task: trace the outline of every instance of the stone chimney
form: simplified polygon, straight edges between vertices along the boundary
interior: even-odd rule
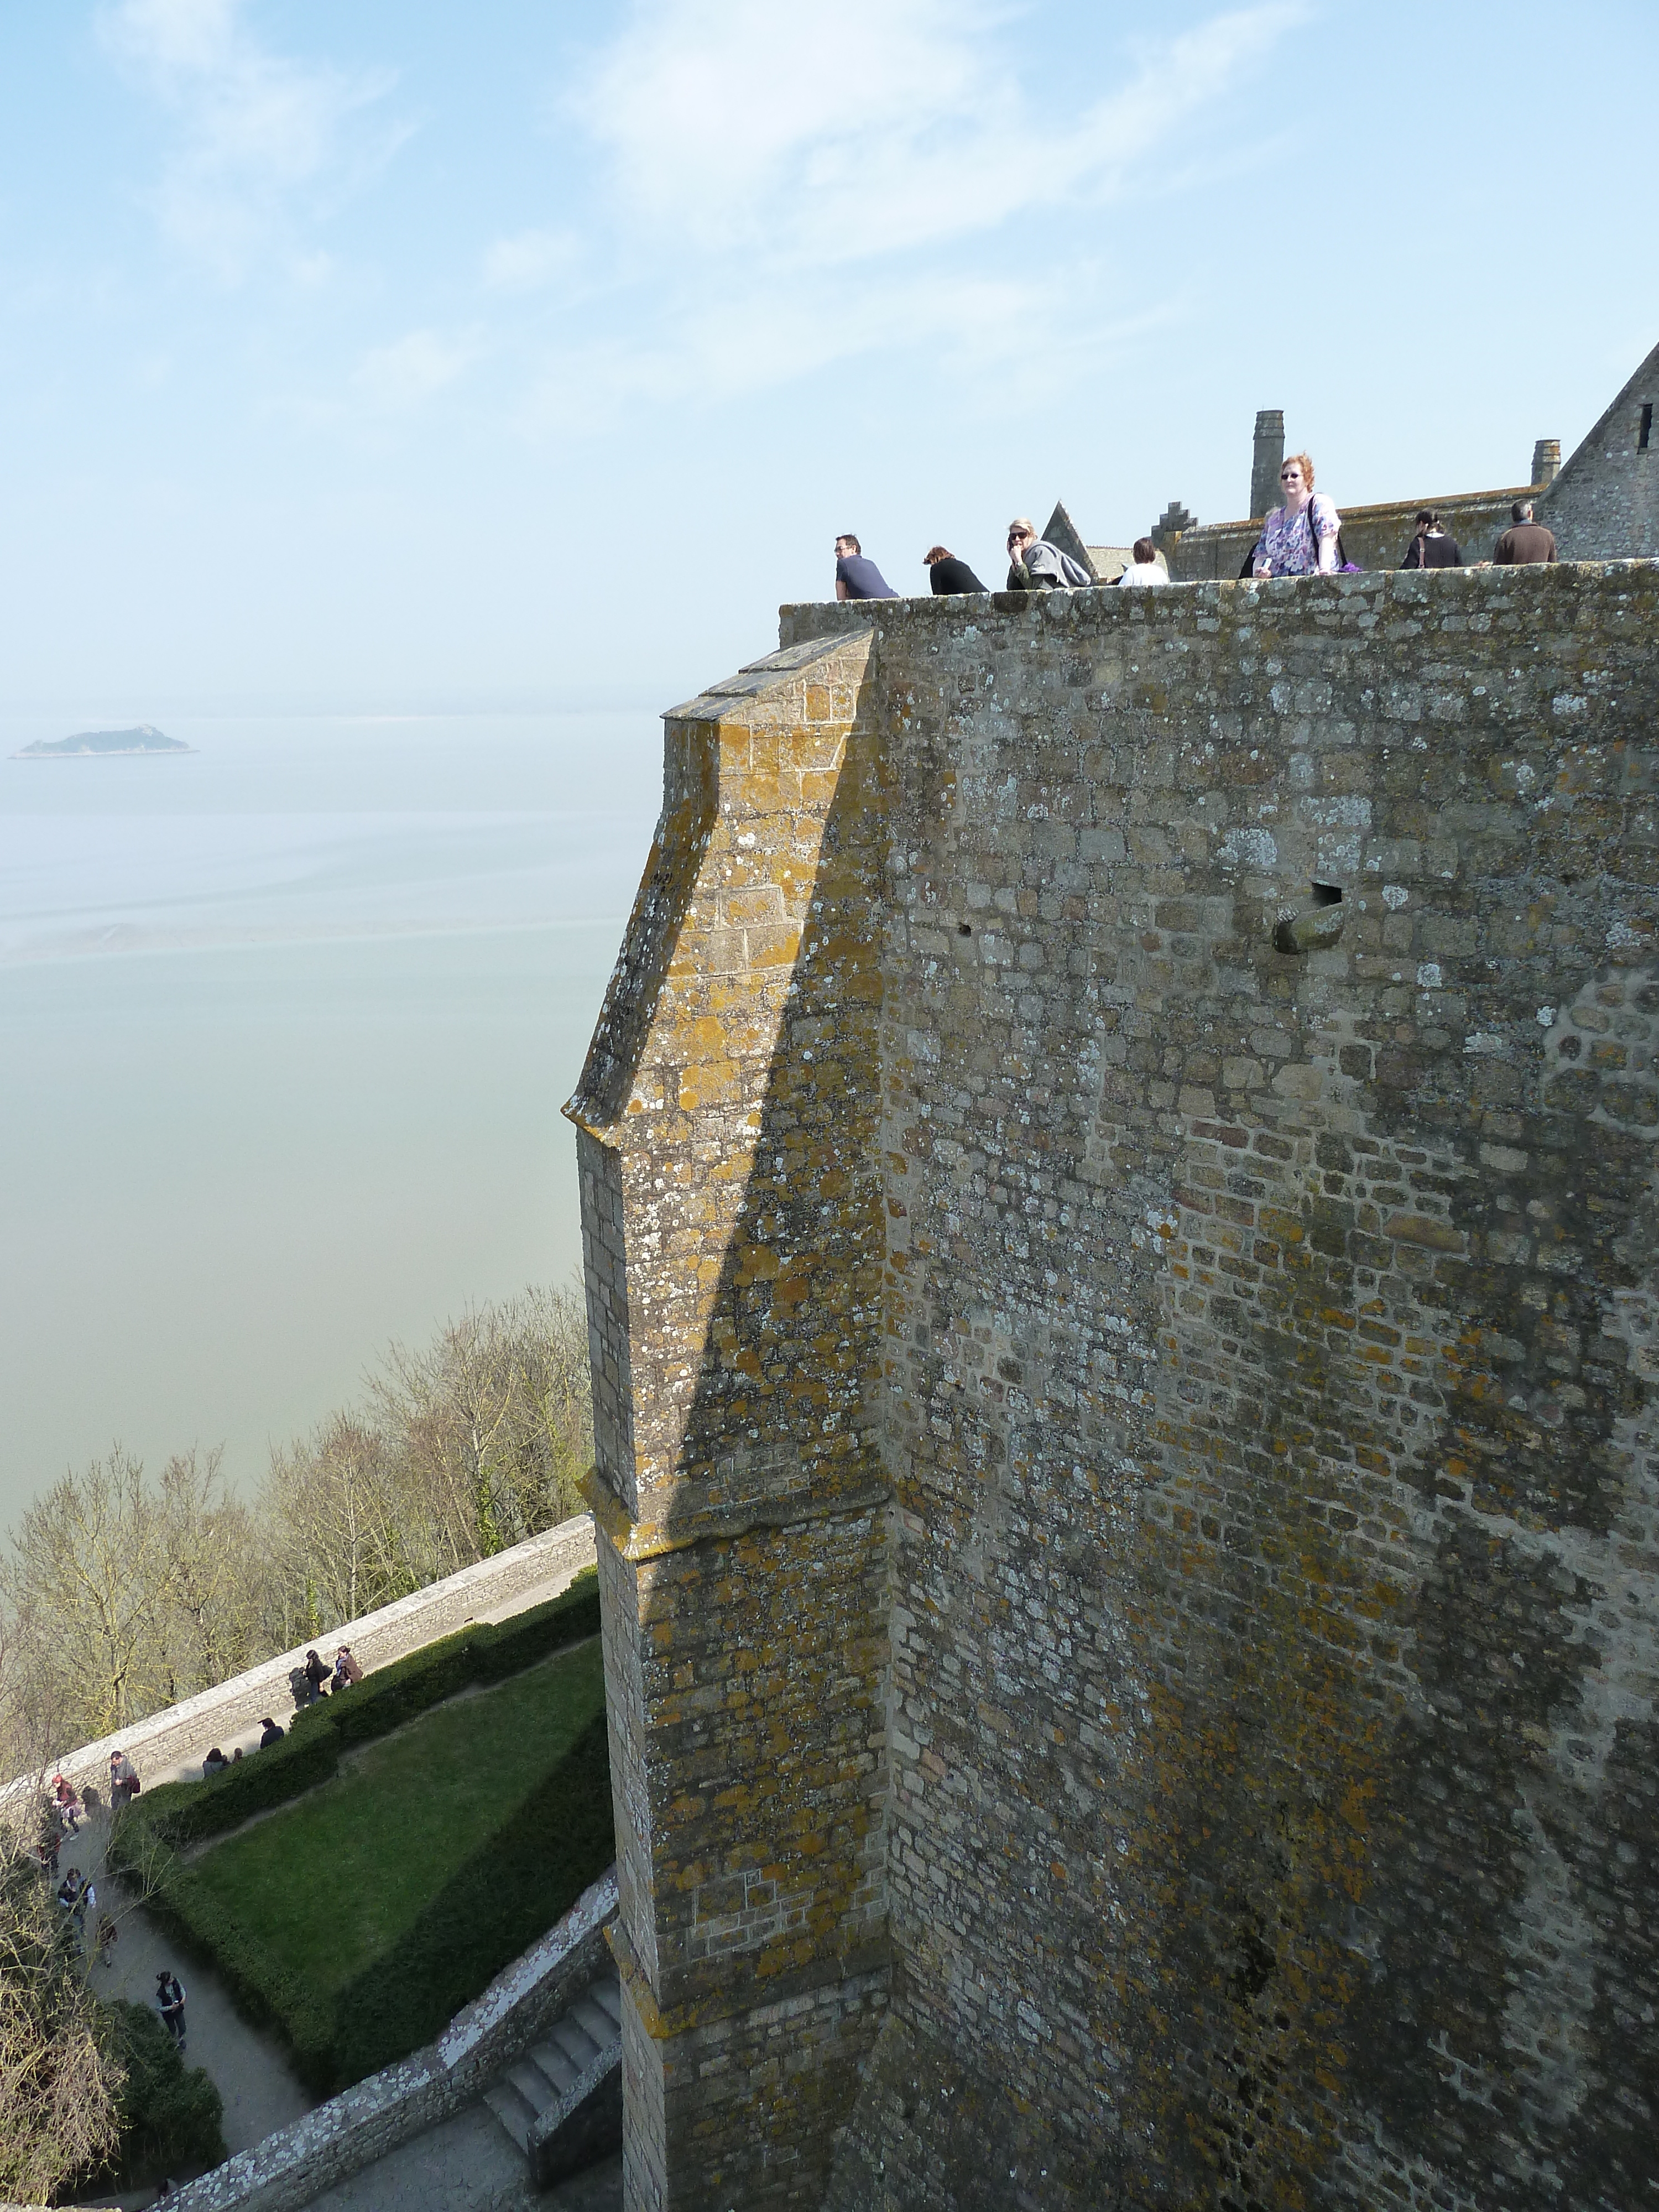
[[[1285,448],[1283,410],[1262,410],[1256,413],[1249,516],[1252,519],[1262,517],[1279,503],[1279,477]]]
[[[1543,438],[1535,441],[1529,481],[1534,486],[1548,485],[1560,471],[1561,453],[1559,440]]]

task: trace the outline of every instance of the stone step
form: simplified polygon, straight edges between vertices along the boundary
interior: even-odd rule
[[[538,2116],[538,2108],[532,2106],[509,2079],[503,2077],[484,2092],[483,2100],[523,2154],[528,2155],[530,2126]]]
[[[574,2085],[580,2071],[568,2054],[556,2045],[543,2040],[532,2046],[526,2056],[561,2095]]]
[[[579,1996],[539,2040],[507,2067],[484,2093],[483,2100],[521,2152],[527,2156],[532,2124],[561,2103],[583,2075],[602,2061],[619,2063],[622,2002],[619,1981],[613,1973],[601,1979]]]
[[[550,2077],[527,2055],[507,2068],[505,2077],[538,2116],[557,2104],[565,2085]]]
[[[589,1993],[595,2002],[602,2008],[619,2029],[622,2019],[622,1998],[619,1978],[612,1976],[594,1983]]]
[[[571,2008],[568,2017],[580,2025],[599,2051],[607,2048],[619,2039],[619,2020],[597,2002],[593,1992],[590,1989]]]
[[[569,2012],[552,2025],[549,2039],[566,2053],[579,2073],[584,2070],[599,2054],[602,2046]]]

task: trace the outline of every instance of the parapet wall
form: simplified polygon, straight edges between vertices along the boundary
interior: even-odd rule
[[[557,1595],[596,1559],[591,1518],[585,1513],[340,1627],[317,1640],[331,1662],[340,1644],[348,1644],[367,1672],[386,1665],[474,1621],[503,1619]],[[106,1793],[110,1756],[118,1748],[125,1749],[146,1786],[198,1777],[208,1750],[258,1740],[261,1718],[268,1713],[284,1723],[294,1710],[289,1676],[305,1663],[307,1646],[294,1649],[111,1735],[64,1753],[46,1771],[62,1771],[79,1790],[89,1784]],[[38,1778],[25,1777],[0,1790],[0,1800],[37,1788]]]
[[[1659,1474],[1650,1399],[1659,1367],[1658,568],[1633,563],[785,609],[781,653],[669,718],[670,803],[578,1100],[597,1377],[609,1392],[596,1485],[626,1932],[629,2205],[962,2208],[1626,2206],[1649,2186],[1659,2064]],[[1316,882],[1340,889],[1304,955],[1274,945]]]

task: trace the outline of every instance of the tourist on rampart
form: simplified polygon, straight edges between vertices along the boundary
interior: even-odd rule
[[[54,1778],[52,1786],[54,1801],[59,1818],[69,1835],[77,1833],[82,1803],[73,1786],[60,1772]]]
[[[262,1731],[258,1747],[262,1749],[270,1747],[274,1744],[285,1739],[285,1731],[271,1717],[264,1717],[260,1724]]]
[[[897,597],[873,562],[862,556],[859,538],[850,533],[842,533],[836,538],[836,586],[837,600],[892,599]]]
[[[343,1689],[356,1685],[362,1680],[362,1669],[348,1646],[342,1644],[337,1652],[332,1686],[336,1693]]]
[[[1532,501],[1520,501],[1512,505],[1512,525],[1498,540],[1492,557],[1497,566],[1557,562],[1559,558],[1555,538],[1548,529],[1534,522]]]
[[[204,1779],[210,1780],[226,1770],[230,1762],[219,1747],[214,1747],[210,1751],[204,1763]]]
[[[936,544],[924,556],[925,565],[929,568],[931,590],[935,596],[984,592],[987,587],[967,563],[953,556],[943,545]]]
[[[1072,557],[1050,542],[1038,538],[1030,519],[1018,518],[1009,526],[1006,544],[1010,563],[1007,589],[1013,591],[1085,588],[1092,585],[1095,579]]]
[[[1285,504],[1268,514],[1252,558],[1252,574],[1259,578],[1335,574],[1340,563],[1340,516],[1328,495],[1314,493],[1314,464],[1306,453],[1288,456],[1279,470]]]
[[[1133,548],[1133,558],[1117,580],[1119,586],[1164,586],[1170,581],[1166,570],[1156,557],[1156,548],[1151,537],[1144,537],[1136,540]]]
[[[140,1779],[133,1764],[123,1750],[116,1750],[110,1756],[110,1782],[112,1814],[122,1809],[140,1791]]]
[[[1423,569],[1466,566],[1461,549],[1446,531],[1437,514],[1425,509],[1418,514],[1415,521],[1415,535],[1400,567],[1403,569]]]
[[[325,1694],[331,1671],[326,1663],[321,1660],[317,1650],[313,1648],[307,1650],[306,1663],[302,1671],[313,1699]]]

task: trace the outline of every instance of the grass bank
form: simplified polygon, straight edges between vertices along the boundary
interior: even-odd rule
[[[123,1850],[135,1870],[148,1853],[155,1910],[218,1967],[250,2015],[282,2029],[304,2077],[319,2093],[346,2086],[426,2043],[506,1965],[556,1921],[614,1857],[600,1646],[596,1639],[551,1656],[502,1682],[424,1711],[394,1735],[334,1758],[319,1780],[311,1754],[283,1761],[305,1794],[185,1863],[173,1847],[199,1826],[198,1815],[131,1825]]]

